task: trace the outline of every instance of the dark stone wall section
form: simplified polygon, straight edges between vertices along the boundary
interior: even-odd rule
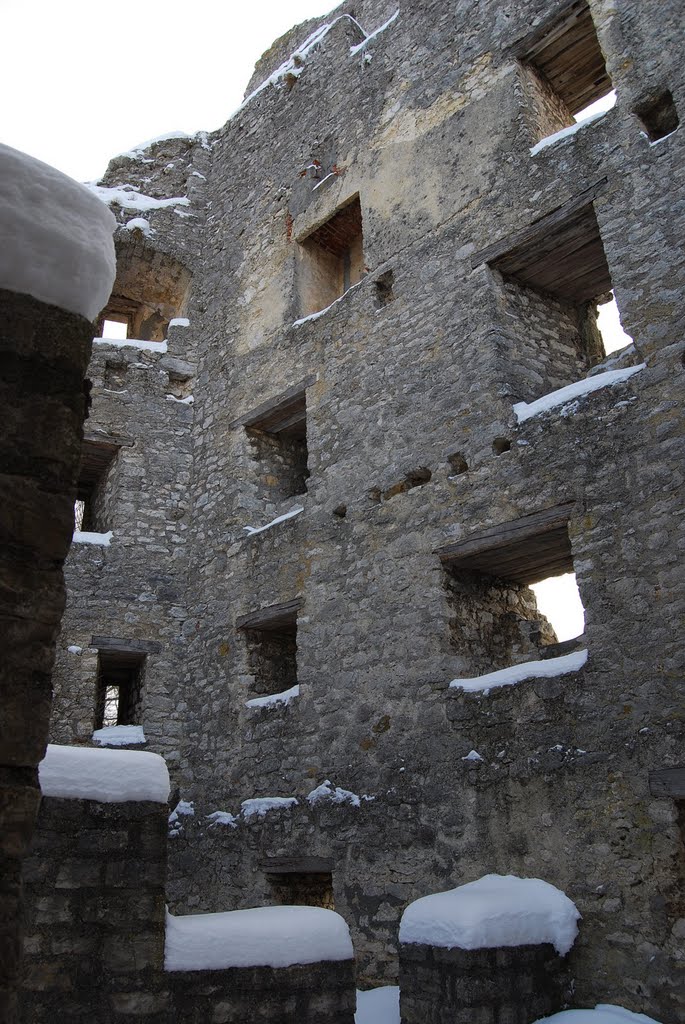
[[[571,995],[570,980],[567,964],[550,944],[468,950],[459,948],[447,949],[409,943],[400,947],[401,1024],[526,1024],[559,1011],[567,1004]]]
[[[16,991],[20,960],[21,863],[28,847],[40,797],[36,769],[44,753],[48,734],[54,645],[65,600],[62,568],[72,535],[75,489],[85,404],[83,381],[91,351],[92,325],[85,319],[24,295],[0,289],[0,405],[3,419],[0,441],[0,633],[4,639],[0,672],[0,978],[0,1020],[9,1024],[16,1019]]]

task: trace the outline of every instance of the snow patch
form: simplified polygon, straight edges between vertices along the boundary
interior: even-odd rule
[[[361,802],[360,796],[350,791],[335,786],[334,788],[330,780],[326,780],[321,785],[317,787],[308,794],[306,798],[311,807],[320,802],[329,802],[337,804],[341,804],[348,803],[355,807],[359,807]]]
[[[275,810],[280,810],[293,807],[298,805],[298,800],[294,797],[266,797],[262,798],[254,798],[246,800],[241,803],[241,812],[245,820],[248,821],[255,817],[262,818],[270,811]]]
[[[264,526],[257,528],[250,526],[242,527],[247,533],[249,537],[265,531],[282,522],[292,518],[304,511],[303,506],[295,506],[288,512],[276,518]]]
[[[467,755],[461,758],[462,761],[482,762],[483,758],[476,750],[472,749]]]
[[[623,369],[603,372],[561,388],[542,397],[531,403],[519,402],[512,407],[519,423],[549,410],[566,404],[602,388],[624,382],[647,366],[644,362],[634,366]]]
[[[383,32],[396,20],[400,13],[399,7],[392,16],[388,20],[372,33],[365,38],[362,42],[350,48],[350,54],[355,55],[362,50],[372,41]]]
[[[549,1017],[540,1019],[534,1024],[659,1024],[659,1022],[648,1016],[630,1011],[619,1006],[608,1004],[599,1004],[593,1009],[571,1009],[562,1011]]]
[[[355,1015],[355,1024],[400,1024],[400,1009],[399,1005],[400,991],[398,986],[386,986],[366,991],[357,991],[357,1007]]]
[[[108,531],[104,533],[74,530],[72,541],[75,544],[88,544],[102,546],[109,546],[113,535],[113,531]]]
[[[77,645],[70,645],[67,649],[68,652],[72,654],[79,655],[82,653],[82,647]]]
[[[605,116],[608,111],[604,110],[593,114],[584,119],[553,134],[544,138],[530,149],[530,155],[534,157],[537,153],[561,140],[568,138],[574,135],[585,126]]]
[[[186,197],[172,197],[161,199],[144,195],[136,190],[131,184],[125,184],[120,186],[108,187],[92,183],[86,183],[85,188],[89,189],[91,193],[107,205],[115,204],[125,210],[131,210],[142,212],[164,209],[170,207],[186,206],[190,205],[190,200]]]
[[[167,802],[170,788],[169,775],[165,762],[159,755],[148,752],[51,745],[47,747],[46,756],[39,766],[39,779],[42,792],[44,796],[72,799],[83,799],[108,803],[134,801]]]
[[[137,229],[141,231],[145,236],[149,236],[154,233],[148,220],[139,216],[138,218],[134,218],[125,224],[125,229],[132,231]]]
[[[192,395],[187,396],[186,398],[180,399],[173,395],[168,394],[164,397],[169,401],[175,402],[179,404],[190,405],[194,405],[194,396]]]
[[[92,737],[93,742],[102,747],[105,746],[112,747],[146,743],[146,738],[144,734],[143,727],[138,725],[119,725],[104,727],[93,732]]]
[[[172,318],[169,322],[169,327],[181,327],[185,328],[190,326],[190,319],[182,317],[178,317],[176,318]]]
[[[211,822],[209,827],[212,828],[221,825],[237,828],[238,824],[238,819],[229,812],[219,810],[211,813],[205,817]]]
[[[299,683],[287,690],[276,694],[268,695],[252,699],[245,702],[245,705],[252,708],[257,707],[271,707],[282,704],[287,704],[300,695]]]
[[[450,682],[449,687],[463,690],[470,693],[479,692],[486,696],[492,688],[512,685],[531,678],[549,678],[580,670],[586,664],[588,656],[587,648],[560,657],[528,662],[512,666],[477,677],[467,678],[456,678]]]
[[[166,915],[165,967],[166,971],[199,970],[221,970],[233,967],[266,966],[280,968],[298,964],[348,960],[354,956],[348,927],[341,916],[332,911],[314,907],[283,907],[279,906],[177,917]]]
[[[551,943],[560,955],[565,956],[571,948],[578,933],[577,922],[581,917],[573,902],[560,890],[540,879],[490,874],[449,891],[424,897],[409,905],[402,916],[399,937],[402,943],[415,943],[447,948],[473,949]]]
[[[153,352],[163,354],[167,352],[168,348],[166,340],[162,342],[155,342],[133,339],[116,339],[101,337],[93,339],[93,344],[104,345],[108,345],[118,348],[124,348],[129,347],[134,349]]]
[[[292,327],[296,328],[304,324],[315,320],[327,314],[334,306],[340,302],[354,290],[359,287],[362,282],[361,281],[346,290],[345,292],[325,308],[293,322]]]
[[[7,242],[0,248],[0,287],[18,293],[27,294],[40,301],[54,305],[92,321],[105,305],[110,295],[116,272],[116,259],[112,235],[117,225],[112,214],[96,202],[86,187],[46,164],[10,147],[0,144],[0,233]]]

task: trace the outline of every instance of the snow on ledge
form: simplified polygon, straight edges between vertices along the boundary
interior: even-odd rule
[[[185,317],[178,317],[172,318],[169,322],[169,327],[177,327],[186,328],[190,326],[190,320]]]
[[[514,404],[513,409],[519,423],[549,410],[566,404],[602,388],[624,382],[647,366],[644,362],[638,365],[618,370],[602,372],[569,385],[545,395],[531,403],[522,402]]]
[[[113,531],[108,531],[104,533],[74,530],[72,541],[75,544],[88,544],[102,546],[109,546],[113,535]]]
[[[265,797],[261,798],[253,798],[241,802],[241,812],[244,819],[248,821],[254,818],[263,818],[269,811],[287,809],[298,805],[298,800],[294,797]]]
[[[587,648],[563,656],[518,664],[477,677],[467,678],[456,678],[450,682],[449,687],[472,693],[477,692],[487,695],[492,688],[512,685],[531,678],[549,678],[580,670],[587,663],[588,653]]]
[[[315,320],[325,315],[336,305],[348,296],[348,295],[362,284],[364,279],[350,286],[344,293],[327,306],[320,310],[306,316],[293,322],[292,327],[297,328],[304,324]]]
[[[580,915],[574,903],[558,888],[540,879],[491,874],[448,891],[424,897],[409,905],[402,916],[399,934],[400,942],[421,944],[447,948],[479,949],[551,943],[562,957],[569,952],[577,936]]]
[[[294,907],[278,906],[218,913],[190,915],[178,917],[166,916],[165,971],[204,970],[221,970],[233,967],[250,967],[265,966],[282,969],[293,965],[352,959],[354,954],[347,924],[336,912],[315,907]]]
[[[365,38],[362,42],[350,48],[350,55],[354,55],[362,50],[371,42],[384,31],[396,20],[400,13],[400,8],[398,8],[392,16],[388,20],[372,33]]]
[[[115,279],[116,261],[113,238],[116,223],[111,213],[97,202],[86,187],[50,166],[8,146],[0,144],[0,233],[6,241],[0,248],[0,288],[27,295],[92,321],[107,302]]]
[[[163,804],[167,802],[170,789],[169,775],[163,757],[149,752],[51,745],[47,747],[46,756],[39,766],[39,779],[43,796],[70,799],[82,799],[107,803],[150,801]]]
[[[104,204],[109,205],[116,204],[125,210],[144,212],[172,207],[185,206],[190,205],[190,200],[186,197],[172,197],[160,199],[144,195],[135,190],[134,186],[128,184],[112,187],[101,186],[93,182],[84,184],[87,189]]]
[[[299,697],[300,693],[299,684],[295,684],[294,686],[285,691],[251,699],[245,702],[246,707],[254,708],[271,707],[283,704],[289,704],[294,698]]]
[[[250,526],[243,527],[249,537],[265,531],[282,522],[292,518],[300,514],[305,509],[301,506],[295,506],[288,512],[276,518],[264,526],[257,528]]]
[[[94,731],[92,735],[92,739],[99,747],[113,747],[138,744],[143,744],[147,743],[142,726],[134,725],[118,725],[114,726],[108,726]]]
[[[350,791],[337,787],[333,787],[331,781],[327,779],[307,795],[306,798],[311,807],[320,802],[329,802],[337,804],[341,804],[348,803],[355,807],[360,807],[361,801],[360,796]]]
[[[220,825],[224,825],[233,828],[238,828],[238,819],[232,814],[230,812],[218,810],[205,816],[211,823],[208,828],[213,828]]]
[[[579,130],[593,122],[605,116],[608,110],[603,110],[591,115],[576,123],[540,140],[537,144],[530,148],[530,155],[534,156],[542,150],[556,143],[557,142],[575,135]]]
[[[118,348],[124,348],[129,347],[135,349],[148,351],[162,354],[166,353],[168,348],[166,340],[160,342],[132,339],[117,339],[106,337],[93,338],[93,344],[104,345],[109,345]]]
[[[539,1019],[535,1024],[660,1024],[656,1020],[643,1014],[630,1011],[620,1006],[609,1004],[597,1004],[594,1009],[573,1009],[565,1010],[548,1017]]]

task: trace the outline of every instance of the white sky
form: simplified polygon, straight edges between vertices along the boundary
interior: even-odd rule
[[[106,5],[96,0],[0,0],[0,38],[3,44],[0,62],[0,141],[35,156],[81,181],[100,178],[110,158],[141,142],[172,131],[214,130],[223,124],[240,103],[257,58],[287,29],[306,18],[325,14],[336,6],[336,0],[259,0],[248,4],[231,0],[139,0],[135,3]]]

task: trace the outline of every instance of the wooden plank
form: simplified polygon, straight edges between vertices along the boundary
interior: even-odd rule
[[[516,520],[491,527],[474,535],[467,540],[444,545],[433,551],[444,561],[450,561],[456,558],[462,558],[517,543],[559,528],[566,525],[574,508],[575,502],[567,502],[528,515]]]
[[[276,419],[283,410],[287,410],[299,401],[304,403],[306,399],[306,388],[312,385],[317,380],[316,375],[309,375],[300,382],[290,387],[275,397],[262,403],[244,415],[232,421],[229,425],[230,430],[240,427],[254,426],[263,429],[261,423],[270,419]]]
[[[90,646],[94,647],[101,651],[112,652],[129,653],[133,654],[138,653],[160,653],[162,650],[162,646],[159,642],[134,639],[100,636],[92,636]]]
[[[685,799],[685,765],[671,768],[654,770],[649,773],[649,787],[652,795],[658,797],[669,797],[675,799]]]
[[[297,612],[303,605],[303,599],[299,597],[286,602],[271,606],[236,618],[236,629],[278,630],[283,627],[289,627],[296,624]]]
[[[260,862],[259,867],[261,871],[267,874],[331,874],[333,869],[333,863],[330,859],[314,856],[302,856],[300,857],[266,858]]]
[[[135,443],[135,439],[130,436],[116,433],[104,432],[100,430],[84,431],[83,443],[103,444],[118,447],[133,447]]]
[[[522,60],[530,58],[543,45],[548,45],[566,32],[568,27],[578,15],[581,9],[587,7],[587,0],[568,0],[560,4],[533,29],[517,40],[507,49],[510,54]]]
[[[587,188],[566,203],[535,219],[528,227],[477,252],[471,259],[471,264],[474,269],[484,263],[492,264],[519,247],[523,247],[533,243],[542,242],[551,231],[568,220],[576,213],[589,206],[601,192],[608,180],[605,176]]]

